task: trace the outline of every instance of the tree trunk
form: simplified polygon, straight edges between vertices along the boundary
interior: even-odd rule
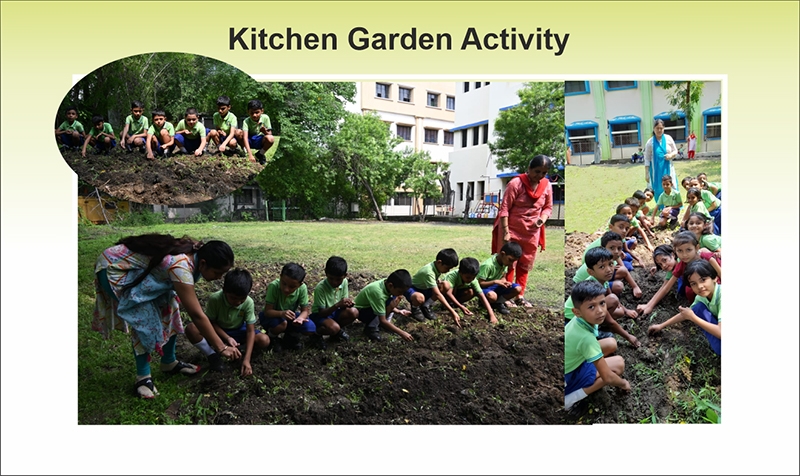
[[[689,124],[691,130],[691,111],[692,107],[691,100],[691,81],[687,81],[686,94],[686,106],[684,109],[686,123]]]
[[[373,208],[379,221],[383,221],[382,215],[380,211],[380,208],[375,200],[373,192],[369,184],[365,180],[361,180],[364,185],[372,202]]]

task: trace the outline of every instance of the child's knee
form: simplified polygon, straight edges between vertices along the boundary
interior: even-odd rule
[[[613,281],[612,285],[611,286],[612,293],[617,296],[621,295],[624,289],[624,287],[622,283],[622,281]],[[622,274],[619,271],[618,272],[618,274]]]
[[[267,334],[259,332],[255,334],[255,345],[261,348],[265,348],[269,346],[270,342],[269,336]]]
[[[620,302],[617,296],[612,292],[612,294],[606,296],[606,305],[609,312],[611,312],[615,311],[620,304]]]
[[[495,302],[497,299],[497,294],[493,291],[491,291],[485,294],[485,295],[488,301],[491,302]]]
[[[285,332],[287,328],[288,323],[285,320],[276,326],[270,329],[267,330],[271,331],[274,334],[279,334]]]
[[[411,295],[410,303],[415,306],[419,306],[423,304],[425,300],[425,296],[421,293],[420,292],[416,292]]]

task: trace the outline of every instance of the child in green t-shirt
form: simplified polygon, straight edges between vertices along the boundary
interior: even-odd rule
[[[419,322],[423,322],[427,319],[432,321],[436,317],[431,307],[433,300],[439,301],[448,311],[456,324],[460,329],[459,314],[450,306],[440,289],[439,277],[450,270],[458,264],[458,256],[455,250],[450,247],[439,251],[434,261],[425,265],[416,272],[412,279],[412,286],[404,295],[411,306],[411,317]]]
[[[476,296],[478,296],[484,307],[487,311],[490,323],[494,324],[498,323],[496,316],[477,279],[480,265],[477,259],[469,257],[461,260],[459,267],[451,270],[445,275],[443,280],[440,284],[440,289],[454,306],[459,308],[468,316],[474,315],[464,304]]]
[[[146,148],[146,157],[151,160],[155,160],[154,152],[166,158],[170,156],[175,143],[175,131],[174,127],[171,123],[166,121],[166,116],[164,110],[152,110],[152,125],[147,129]]]
[[[326,278],[315,287],[313,295],[313,305],[309,317],[316,327],[316,333],[311,337],[311,341],[319,348],[324,350],[327,346],[324,336],[330,336],[329,341],[349,341],[349,336],[344,328],[349,325],[359,317],[359,312],[354,306],[354,301],[349,295],[347,272],[348,267],[347,263],[342,257],[332,256],[327,261],[325,267]]]
[[[642,291],[635,281],[632,275],[628,270],[623,263],[624,256],[623,243],[623,238],[618,234],[612,231],[608,231],[601,236],[601,246],[611,252],[616,266],[610,282],[610,286],[611,290],[615,295],[620,296],[624,290],[624,286],[623,282],[627,282],[632,289],[632,293],[635,298],[640,298],[642,295]],[[573,282],[577,283],[585,280],[590,276],[585,262],[576,272],[573,278]]]
[[[175,133],[174,137],[179,149],[182,154],[192,154],[196,156],[202,155],[206,150],[207,140],[206,133],[206,129],[199,121],[199,116],[196,108],[188,108],[185,113],[184,119],[181,119],[175,127]]]
[[[359,320],[364,323],[364,334],[370,341],[381,341],[379,327],[390,330],[405,340],[410,341],[414,340],[412,335],[394,325],[391,321],[392,314],[397,313],[406,317],[411,313],[407,310],[395,309],[401,299],[411,286],[411,275],[406,269],[398,269],[393,272],[385,279],[373,282],[364,287],[355,298],[354,303],[359,315]]]
[[[616,214],[609,219],[608,231],[613,231],[622,237],[626,236],[630,228],[630,220],[626,215]],[[601,236],[590,243],[585,250],[583,256],[583,263],[585,263],[586,253],[593,248],[600,247],[601,245],[602,236]]]
[[[248,102],[248,117],[244,120],[242,128],[244,145],[250,162],[255,162],[257,157],[259,163],[263,165],[266,163],[266,159],[265,152],[273,145],[274,140],[270,118],[264,112],[262,103],[258,100],[252,100]],[[252,150],[254,148],[258,150],[254,156]]]
[[[105,122],[103,117],[99,115],[92,116],[92,126],[88,131],[82,149],[82,157],[86,157],[86,149],[89,144],[94,146],[98,153],[102,152],[104,155],[108,155],[111,149],[116,146],[116,138],[112,127],[110,123]]]
[[[204,312],[211,322],[215,331],[225,345],[233,347],[244,346],[241,363],[241,376],[247,376],[252,374],[251,359],[254,347],[267,348],[270,343],[269,337],[263,333],[255,331],[256,318],[253,299],[249,297],[249,293],[252,288],[252,276],[246,269],[237,268],[231,270],[226,273],[222,290],[212,293],[209,297]],[[212,349],[194,324],[190,323],[186,327],[185,332],[189,341],[197,347],[207,356],[212,371],[221,371],[224,367],[221,356]]]
[[[303,349],[300,334],[311,336],[316,333],[316,326],[309,318],[311,307],[308,297],[307,287],[304,281],[306,273],[303,267],[296,263],[287,263],[282,269],[279,279],[272,281],[267,288],[264,309],[259,315],[261,325],[271,337],[272,342],[276,342],[275,335],[284,334],[281,340],[281,348],[295,350]]]
[[[84,140],[84,126],[77,120],[78,114],[76,107],[69,106],[65,110],[66,119],[59,126],[55,131],[55,135],[60,148],[78,149],[82,144]]]
[[[481,263],[477,278],[483,292],[495,311],[505,315],[511,313],[504,303],[508,300],[512,300],[519,295],[523,288],[517,283],[508,282],[505,278],[509,267],[522,256],[522,248],[517,242],[506,242],[500,251]]]
[[[683,201],[680,192],[674,189],[671,176],[667,174],[662,177],[662,183],[663,193],[658,197],[657,206],[653,210],[652,215],[654,219],[659,208],[661,209],[660,215],[659,228],[665,228],[668,224],[672,226],[676,225],[680,214],[680,210],[683,205]]]
[[[144,152],[144,147],[149,127],[149,121],[147,117],[143,115],[144,110],[142,101],[135,100],[131,104],[131,114],[125,118],[125,125],[122,132],[120,142],[120,146],[127,151],[131,152],[133,147],[138,147],[140,152]]]
[[[624,359],[620,356],[609,356],[602,351],[603,343],[606,347],[616,349],[616,341],[612,338],[598,339],[598,326],[606,322],[609,314],[607,310],[607,290],[600,283],[593,281],[584,281],[573,286],[570,298],[575,318],[568,323],[564,331],[565,397],[565,409],[578,414],[582,410],[579,406],[573,411],[573,406],[591,394],[607,385],[616,386],[627,392],[631,389],[629,382],[621,377],[625,367]]]
[[[212,118],[214,127],[208,131],[208,138],[218,147],[215,153],[223,153],[228,156],[238,151],[244,155],[244,150],[240,144],[243,143],[243,131],[238,126],[238,122],[237,118],[231,111],[231,102],[229,96],[221,96],[217,98],[217,112],[214,113]]]
[[[714,253],[721,258],[721,237],[711,232],[710,228],[712,223],[706,216],[701,213],[691,213],[686,223],[687,230],[693,233],[697,239],[700,247]]]

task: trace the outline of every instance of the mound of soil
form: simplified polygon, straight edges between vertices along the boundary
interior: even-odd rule
[[[97,154],[87,147],[87,157],[81,157],[80,151],[62,151],[62,156],[79,178],[113,197],[139,203],[168,205],[173,206],[203,202],[235,191],[253,179],[263,169],[262,165],[237,156],[203,154],[200,158],[190,154],[148,160],[145,155],[138,152],[126,153],[116,148],[107,155]],[[213,153],[215,149],[212,144],[209,148]]]
[[[398,316],[395,324],[414,335],[414,342],[405,342],[396,335],[382,331],[383,341],[373,343],[362,336],[363,325],[357,321],[347,328],[351,341],[332,344],[324,351],[307,346],[301,351],[256,352],[252,361],[253,376],[241,378],[237,364],[229,364],[226,371],[218,373],[207,372],[185,383],[201,398],[202,412],[194,405],[181,407],[178,401],[171,407],[173,416],[218,424],[556,424],[561,420],[558,413],[563,403],[563,318],[559,311],[537,308],[514,308],[501,324],[491,326],[483,313],[472,307],[475,316],[461,318],[463,329],[457,329],[445,312],[437,311],[439,318],[432,322],[420,323]],[[280,266],[242,263],[255,277],[253,292],[257,309],[263,309],[266,285],[280,274]],[[205,358],[180,335],[178,352],[182,359],[203,364]],[[350,273],[350,289],[353,296],[367,284],[379,278],[368,273]],[[306,282],[315,284],[324,278],[323,269],[308,269]],[[201,295],[218,288],[219,283],[206,283]]]
[[[651,324],[660,323],[678,313],[678,306],[687,306],[691,304],[672,290],[655,308],[653,313],[633,319],[622,318],[618,320],[621,326],[638,339],[642,345],[638,350],[617,335],[618,349],[616,353],[625,359],[625,372],[622,377],[629,381],[633,391],[626,393],[612,387],[606,387],[589,396],[589,412],[577,420],[565,417],[565,422],[585,424],[598,423],[629,423],[702,422],[701,406],[696,405],[696,395],[705,395],[711,388],[717,397],[721,397],[720,357],[714,354],[699,328],[691,323],[683,322],[665,329],[657,335],[648,336],[647,329]],[[633,275],[643,294],[640,299],[634,298],[628,285],[619,300],[627,309],[636,309],[637,305],[646,303],[659,290],[665,279],[665,274],[662,270],[651,276],[649,269],[653,266],[652,255],[641,243],[633,253],[643,263],[643,267],[634,267]],[[574,233],[566,235],[565,252],[565,298],[571,293],[574,275],[582,260],[586,245],[603,234],[599,232],[594,234]],[[655,240],[650,239],[653,246],[671,243],[674,232],[657,231]]]

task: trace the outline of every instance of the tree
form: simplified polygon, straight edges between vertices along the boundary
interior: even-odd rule
[[[356,189],[362,189],[366,201],[379,220],[384,220],[380,210],[381,204],[385,203],[402,181],[404,170],[407,170],[407,163],[404,159],[404,154],[394,149],[403,139],[392,135],[388,127],[376,113],[370,112],[363,115],[351,113],[347,114],[338,132],[331,142],[331,156],[334,167],[347,175]]]
[[[423,204],[422,208],[421,221],[425,220],[425,199],[438,199],[442,197],[443,193],[441,182],[443,174],[448,170],[450,163],[434,162],[431,161],[430,154],[426,151],[409,154],[406,159],[409,163],[407,176],[402,185],[404,189],[412,194],[416,200],[421,200]]]
[[[517,92],[521,102],[514,107],[501,111],[494,125],[494,133],[498,140],[489,143],[490,150],[497,158],[496,162],[498,167],[523,172],[527,169],[531,159],[538,154],[547,155],[555,158],[553,168],[564,162],[565,135],[564,128],[564,82],[533,82],[527,84]]]
[[[699,105],[704,87],[704,81],[659,81],[659,83],[666,93],[667,102],[677,110],[673,114],[678,110],[684,111],[686,124],[691,124],[692,120],[695,116],[697,107]]]

